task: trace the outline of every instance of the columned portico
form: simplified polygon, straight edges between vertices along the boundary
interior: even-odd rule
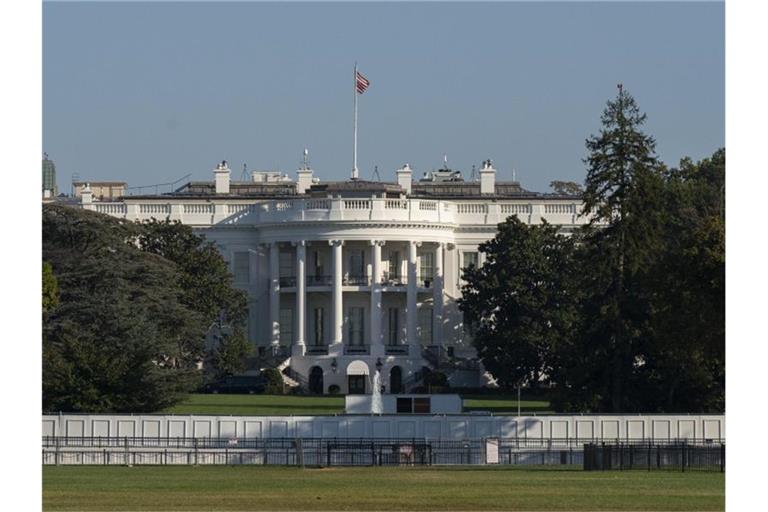
[[[279,246],[277,242],[270,243],[270,256],[269,260],[270,270],[270,290],[269,305],[271,333],[271,345],[275,347],[279,346],[280,327],[279,322],[280,296],[279,267]]]
[[[421,246],[421,242],[409,241],[408,247],[407,284],[406,307],[406,336],[409,344],[418,344],[417,321],[417,249]]]
[[[342,251],[343,241],[339,240],[333,240],[328,242],[332,246],[333,268],[332,283],[333,313],[333,317],[331,335],[331,345],[340,345],[343,340],[343,310],[342,287],[343,260]]]
[[[443,294],[444,284],[443,261],[443,250],[446,244],[440,243],[436,243],[434,262],[435,262],[433,292],[433,344],[443,346],[443,328],[442,324],[443,314]]]
[[[299,241],[296,244],[296,334],[294,344],[292,350],[293,355],[304,355],[306,332],[306,241]]]
[[[381,334],[381,320],[382,316],[381,299],[381,247],[385,242],[375,240],[371,240],[370,244],[372,249],[371,258],[371,283],[370,324],[371,356],[378,356],[383,355],[384,351]]]

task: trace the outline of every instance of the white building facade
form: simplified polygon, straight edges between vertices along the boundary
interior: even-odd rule
[[[208,240],[213,241],[229,263],[236,286],[248,292],[248,337],[254,348],[253,368],[278,367],[292,380],[314,393],[371,393],[371,375],[378,370],[386,393],[404,393],[420,386],[425,368],[446,373],[452,386],[471,387],[483,385],[483,375],[456,301],[461,295],[461,268],[485,262],[477,246],[495,236],[498,224],[513,215],[528,224],[551,223],[567,232],[588,221],[581,215],[581,198],[528,192],[514,182],[497,183],[491,161],[485,161],[478,181],[464,181],[458,172],[442,169],[416,182],[408,165],[396,171],[396,183],[362,181],[320,182],[306,166],[298,171],[296,181],[273,173],[254,173],[251,182],[232,182],[226,161],[216,166],[213,182],[191,182],[174,193],[151,196],[126,196],[117,201],[95,202],[89,190],[83,190],[81,207],[130,220],[176,220],[189,225]]]

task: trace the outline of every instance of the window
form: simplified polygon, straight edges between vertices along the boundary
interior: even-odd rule
[[[286,251],[280,251],[279,256],[279,277],[294,277],[294,262],[293,253]]]
[[[426,252],[419,255],[420,263],[420,280],[429,280],[433,279],[434,275],[434,258],[435,254],[432,252]]]
[[[293,341],[293,309],[281,309],[279,319],[279,336],[280,344],[284,346],[291,345]]]
[[[364,251],[362,250],[352,249],[350,255],[350,261],[349,272],[350,276],[355,277],[360,277],[365,276],[365,264]]]
[[[349,310],[349,345],[362,346],[364,343],[364,308],[358,307],[351,307]]]
[[[400,260],[400,255],[398,251],[391,251],[389,254],[388,267],[388,271],[390,279],[400,278],[401,265]]]
[[[314,345],[320,346],[325,344],[324,323],[324,308],[314,308]]]
[[[250,261],[248,252],[235,252],[233,256],[234,266],[234,280],[236,284],[248,284],[250,280]]]
[[[348,394],[365,394],[366,390],[366,375],[348,375]]]
[[[322,255],[319,251],[313,251],[314,273],[313,275],[317,276],[321,276],[325,275],[324,262]]]
[[[413,412],[413,398],[396,398],[396,413],[402,413],[409,414]]]
[[[432,330],[432,326],[433,308],[424,306],[418,309],[418,316],[419,334],[422,345],[431,345],[433,341]]]
[[[463,280],[463,269],[472,266],[477,267],[478,261],[478,252],[462,252],[462,264],[459,269],[459,280]]]
[[[395,307],[389,307],[388,310],[388,333],[387,338],[388,344],[393,346],[399,344],[400,338],[400,332],[399,321],[400,313],[399,308]]]

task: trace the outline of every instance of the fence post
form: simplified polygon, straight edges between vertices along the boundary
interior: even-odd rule
[[[685,468],[686,462],[685,458],[686,454],[686,441],[683,441],[682,445],[681,446],[681,466],[682,472],[685,472]]]
[[[720,471],[724,473],[725,461],[725,444],[721,442],[720,452],[721,450],[720,465]]]
[[[124,436],[124,447],[125,465],[130,467],[131,466],[130,461],[128,444],[128,440],[127,436]]]
[[[55,465],[59,466],[60,462],[60,437],[57,435],[55,438],[56,441],[55,446]]]
[[[194,453],[194,465],[197,466],[198,464],[198,439],[196,436],[194,439],[193,437]]]

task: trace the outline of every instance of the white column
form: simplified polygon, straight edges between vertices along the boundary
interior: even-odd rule
[[[305,343],[306,307],[306,245],[305,241],[296,242],[296,337],[292,351],[293,355],[303,355]]]
[[[271,343],[274,348],[279,345],[279,333],[280,329],[279,322],[280,300],[279,267],[279,247],[277,242],[273,242],[270,246],[270,255],[269,259],[270,267],[270,298],[269,302],[270,306]]]
[[[371,294],[370,317],[371,356],[384,355],[383,346],[381,336],[381,246],[384,242],[373,240],[370,242],[372,247],[371,260],[372,271],[371,276]]]
[[[443,316],[443,297],[444,283],[443,260],[443,243],[438,243],[435,252],[435,262],[433,286],[433,300],[434,304],[433,309],[433,344],[443,346],[443,328],[442,324]]]
[[[406,336],[408,345],[419,345],[417,333],[417,247],[422,244],[411,241],[408,245],[407,279],[406,312]]]
[[[331,336],[332,334],[331,344],[341,344],[343,339],[342,335],[343,327],[343,311],[342,288],[342,241],[338,240],[328,242],[332,245],[333,261],[333,282],[332,286],[333,306],[333,318]]]

